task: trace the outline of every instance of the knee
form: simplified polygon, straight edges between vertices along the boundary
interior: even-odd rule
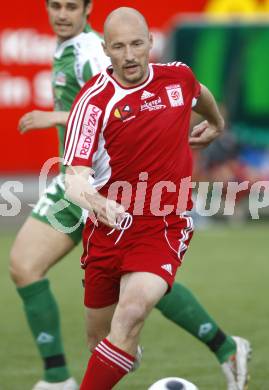
[[[16,242],[15,242],[12,247],[10,252],[9,271],[11,278],[15,283],[16,285],[18,281],[19,281],[21,272],[20,265],[19,252],[17,248]]]
[[[10,252],[9,271],[11,278],[17,286],[21,287],[27,285],[36,281],[42,278],[42,276],[39,272],[34,265],[33,259],[28,259],[24,252],[15,242],[12,247]]]
[[[145,302],[130,302],[126,301],[126,302],[119,303],[118,314],[115,319],[115,323],[122,333],[129,337],[136,337],[145,320],[148,310],[147,306]]]

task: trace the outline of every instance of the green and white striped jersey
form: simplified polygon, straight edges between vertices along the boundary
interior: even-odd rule
[[[110,64],[110,60],[104,53],[101,44],[102,38],[87,25],[82,33],[74,37],[59,44],[56,49],[54,56],[53,67],[52,83],[54,99],[54,111],[70,111],[73,102],[76,96],[82,87],[91,77],[100,72]],[[64,147],[65,126],[57,126],[59,142],[59,155],[62,156]]]

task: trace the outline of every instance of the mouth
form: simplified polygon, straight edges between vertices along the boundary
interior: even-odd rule
[[[138,64],[129,64],[127,65],[126,65],[123,67],[126,73],[127,72],[128,74],[132,74],[134,73],[138,70],[139,66]]]
[[[71,24],[67,23],[56,23],[56,26],[62,28],[67,28],[71,26]]]

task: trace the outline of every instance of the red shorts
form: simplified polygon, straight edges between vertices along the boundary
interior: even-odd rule
[[[85,268],[85,291],[84,302],[85,306],[92,308],[99,308],[111,305],[117,302],[119,297],[120,280],[122,275],[132,272],[148,272],[159,275],[166,281],[170,289],[174,281],[177,269],[181,264],[183,256],[187,249],[193,233],[193,227],[192,218],[186,215],[179,216],[172,214],[165,217],[147,216],[135,216],[130,227],[122,232],[116,229],[112,234],[109,234],[112,229],[100,223],[96,226],[88,220],[84,229],[83,236],[83,240],[84,252],[81,258],[82,267]],[[121,238],[116,242],[121,233]]]

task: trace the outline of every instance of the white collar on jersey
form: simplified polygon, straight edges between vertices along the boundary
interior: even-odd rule
[[[125,87],[118,83],[109,73],[108,69],[112,67],[110,65],[103,73],[105,77],[109,79],[110,82],[114,85],[115,89],[120,89],[126,91],[128,91],[128,94],[131,93],[135,92],[143,88],[151,82],[153,78],[154,73],[152,64],[151,63],[148,65],[149,69],[149,74],[147,78],[143,83],[138,85],[134,87]]]

